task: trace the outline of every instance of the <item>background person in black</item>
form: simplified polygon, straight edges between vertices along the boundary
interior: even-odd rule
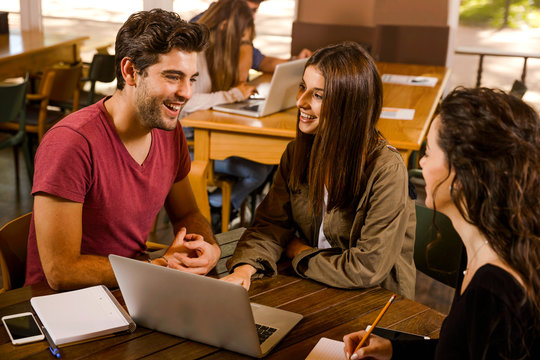
[[[540,359],[540,217],[540,121],[535,111],[519,99],[501,92],[483,88],[475,89],[457,88],[442,103],[440,113],[434,121],[429,132],[426,153],[421,162],[426,183],[426,205],[435,208],[450,217],[465,246],[468,261],[449,314],[442,326],[439,340],[401,342],[388,340],[371,335],[363,348],[352,354],[365,332],[361,331],[344,336],[345,354],[353,359],[367,358],[378,359],[422,358],[451,359]]]

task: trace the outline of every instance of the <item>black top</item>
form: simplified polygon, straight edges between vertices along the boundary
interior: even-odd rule
[[[454,298],[449,314],[442,324],[439,340],[399,341],[392,341],[394,355],[392,359],[405,359],[409,358],[422,359],[540,359],[540,330],[534,328],[532,315],[533,311],[529,302],[522,304],[524,293],[523,287],[515,280],[513,276],[501,268],[493,265],[487,264],[478,269],[464,293],[460,295],[461,279]]]

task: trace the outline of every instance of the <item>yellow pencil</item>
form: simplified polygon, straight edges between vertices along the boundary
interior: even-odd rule
[[[354,354],[365,342],[373,330],[387,310],[395,298],[397,294],[393,294],[379,314],[375,320],[371,325],[371,326],[367,331],[355,349],[353,353]]]

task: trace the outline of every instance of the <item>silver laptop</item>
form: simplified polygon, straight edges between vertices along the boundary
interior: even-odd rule
[[[213,278],[184,272],[114,255],[108,255],[129,312],[136,324],[148,328],[255,357],[263,357],[302,319],[302,315],[250,302],[247,292],[244,287]]]
[[[269,115],[294,106],[296,102],[296,96],[300,82],[302,78],[304,68],[307,58],[281,63],[276,67],[269,88],[266,82],[258,86],[259,95],[263,95],[264,99],[250,99],[243,101],[234,103],[217,105],[212,107],[212,109],[225,112],[233,113],[255,117],[261,117]]]

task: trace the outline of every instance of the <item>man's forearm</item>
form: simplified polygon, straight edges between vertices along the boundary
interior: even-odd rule
[[[68,290],[97,285],[104,285],[108,287],[114,287],[118,285],[108,258],[103,256],[89,255],[81,255],[73,261],[67,261],[65,259],[54,261],[54,264],[44,264],[44,270],[49,286],[56,290]]]

